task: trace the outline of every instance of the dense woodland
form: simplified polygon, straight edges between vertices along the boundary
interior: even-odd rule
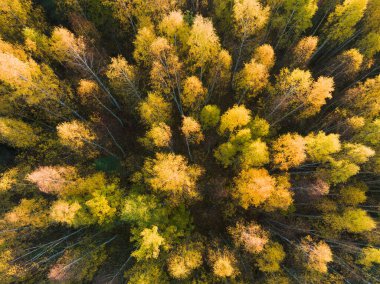
[[[380,283],[380,230],[378,226],[380,207],[380,0],[46,0],[0,0],[0,283],[269,283]]]

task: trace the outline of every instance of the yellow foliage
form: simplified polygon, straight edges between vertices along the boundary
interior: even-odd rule
[[[367,187],[363,184],[356,184],[358,185],[349,186],[345,186],[340,189],[340,201],[344,203],[345,204],[353,206],[363,203],[367,200],[366,191],[367,191]]]
[[[137,63],[141,65],[149,66],[151,63],[151,56],[150,47],[151,45],[154,41],[156,37],[153,30],[147,27],[143,27],[139,29],[135,39],[134,44],[135,50],[134,48],[133,56]]]
[[[22,226],[26,226],[30,225],[37,228],[42,228],[47,226],[49,222],[48,213],[46,206],[47,206],[47,201],[43,199],[22,199],[19,205],[16,206],[10,211],[5,214],[4,219],[5,221],[18,227]]]
[[[271,45],[267,44],[265,44],[256,48],[253,55],[253,59],[257,62],[261,64],[262,64],[268,68],[268,70],[272,68],[275,63],[275,54],[273,49]]]
[[[194,68],[204,68],[206,64],[212,61],[218,55],[221,48],[219,38],[216,33],[212,23],[209,19],[205,18],[200,15],[197,15],[194,20],[190,33],[187,44],[189,47],[189,60],[193,65]]]
[[[13,185],[17,182],[17,176],[19,172],[19,169],[15,167],[16,168],[12,168],[0,174],[0,193],[11,189]]]
[[[301,39],[294,48],[293,51],[292,60],[293,58],[293,64],[298,67],[305,67],[311,58],[317,47],[319,38],[315,36],[308,36]]]
[[[170,153],[157,153],[155,159],[147,159],[144,165],[145,181],[151,186],[153,190],[165,192],[175,198],[183,196],[194,197],[198,197],[197,187],[196,183],[203,172],[202,168],[196,165],[188,165],[187,161],[183,156]]]
[[[230,252],[226,250],[222,251],[210,251],[209,253],[209,257],[211,264],[212,269],[214,274],[218,277],[223,278],[230,277],[232,278],[236,276],[240,272],[237,270],[236,263],[236,259],[234,255]]]
[[[146,134],[145,138],[146,137],[147,141],[145,140],[144,139],[144,145],[146,142],[149,147],[151,144],[156,147],[168,147],[170,146],[172,134],[169,126],[162,122],[161,123],[155,124],[152,127]]]
[[[50,217],[53,221],[65,224],[67,224],[70,226],[75,226],[76,224],[76,220],[75,220],[77,212],[81,209],[81,205],[77,202],[74,202],[70,203],[64,200],[56,200],[52,205],[50,209]]]
[[[234,1],[233,12],[233,16],[235,23],[235,29],[239,36],[243,39],[255,34],[263,28],[266,24],[269,18],[270,12],[269,6],[263,7],[258,0],[238,0]]]
[[[90,143],[96,139],[96,135],[92,131],[91,129],[87,127],[84,123],[77,120],[73,120],[70,122],[63,122],[57,126],[57,133],[59,137],[62,144],[76,150],[82,149],[86,143]]]
[[[54,53],[58,60],[65,61],[71,63],[75,62],[79,56],[82,56],[86,52],[86,48],[85,43],[82,37],[76,38],[74,34],[65,28],[61,27],[55,27],[52,33],[51,40],[51,49],[53,53]]]
[[[330,134],[326,135],[322,130],[316,134],[312,133],[305,137],[306,147],[306,151],[312,161],[321,162],[326,162],[331,155],[336,153],[341,150],[341,145],[338,134]]]
[[[380,249],[371,247],[366,247],[368,248],[363,248],[360,258],[357,262],[367,268],[371,268],[374,264],[380,264]]]
[[[333,78],[329,77],[325,77],[321,76],[313,83],[312,88],[310,92],[307,96],[304,101],[306,105],[304,110],[300,114],[301,117],[308,117],[314,115],[319,112],[322,106],[326,104],[326,99],[332,99],[332,93],[334,90],[334,82]]]
[[[12,147],[19,148],[28,148],[35,145],[39,139],[37,135],[34,134],[34,129],[29,125],[19,120],[4,117],[0,117],[0,142],[5,143]]]
[[[146,228],[140,233],[140,238],[137,240],[139,245],[139,248],[132,253],[131,255],[137,258],[138,261],[151,259],[151,258],[155,259],[158,258],[160,251],[160,247],[165,245],[165,239],[159,234],[157,226],[152,226],[152,229]]]
[[[204,138],[201,128],[201,126],[194,118],[190,117],[183,116],[181,131],[185,136],[188,141],[195,144],[199,144]]]
[[[277,210],[287,210],[293,203],[293,195],[291,191],[288,190],[290,189],[279,187],[274,190],[270,196],[265,202],[263,207],[265,211],[270,212]]]
[[[266,65],[259,63],[253,58],[250,62],[245,64],[243,68],[236,76],[236,89],[243,98],[246,94],[248,98],[252,98],[257,96],[260,91],[268,84],[269,75],[268,68]]]
[[[259,167],[269,163],[269,152],[266,143],[259,139],[254,141],[246,143],[242,149],[241,151],[242,151],[240,159],[241,165],[244,168],[255,167]]]
[[[203,87],[202,83],[196,76],[192,76],[186,78],[183,85],[183,91],[181,95],[181,101],[184,107],[188,108],[190,110],[194,110],[201,105],[204,101],[206,97],[207,89]]]
[[[235,188],[233,194],[234,197],[239,200],[239,204],[245,209],[248,209],[249,206],[254,206],[256,207],[265,202],[270,196],[275,189],[275,179],[271,177],[266,169],[251,169],[247,170],[243,170],[234,180],[235,184]]]
[[[278,167],[282,170],[287,170],[290,168],[298,166],[304,162],[306,158],[305,150],[306,150],[304,138],[297,134],[292,134],[288,133],[279,137],[272,145],[273,155],[273,161],[277,167]]]
[[[172,111],[171,106],[163,97],[155,93],[148,93],[146,99],[139,104],[138,109],[140,116],[143,122],[147,125],[152,125],[156,123],[162,122],[167,124],[171,121],[171,116]]]
[[[199,267],[202,263],[202,243],[192,243],[190,244],[183,245],[178,248],[169,256],[168,261],[168,270],[171,276],[177,279],[184,279],[188,278],[193,270]]]
[[[89,101],[91,96],[96,95],[99,93],[99,87],[97,83],[95,81],[91,80],[81,79],[79,82],[79,84],[77,90],[78,95],[79,95],[82,102],[85,103]]]
[[[237,106],[239,105],[234,105],[233,107],[229,109],[221,116],[221,120],[219,130],[220,133],[223,134],[227,131],[232,132],[236,129],[240,127],[242,127],[246,125],[250,122],[251,118],[251,111],[248,109],[243,105]]]
[[[302,239],[300,246],[301,252],[301,258],[306,261],[305,265],[307,269],[315,271],[322,273],[327,273],[328,269],[327,264],[333,260],[332,252],[330,248],[324,241],[314,242],[310,236],[306,236],[306,237]]]

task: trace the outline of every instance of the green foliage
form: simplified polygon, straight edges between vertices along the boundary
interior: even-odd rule
[[[318,134],[311,133],[305,138],[306,142],[306,151],[311,161],[316,162],[326,162],[331,155],[340,151],[341,149],[341,145],[339,139],[339,135],[335,134],[331,134],[327,135],[323,132],[318,132]]]
[[[159,255],[161,247],[165,248],[165,239],[159,234],[157,226],[154,226],[150,229],[146,228],[140,233],[139,238],[134,237],[138,244],[138,249],[133,252],[132,254],[138,261],[143,260],[148,260],[152,258],[156,259]]]
[[[218,123],[220,119],[220,109],[215,105],[206,105],[202,110],[200,114],[200,120],[203,127],[203,128],[207,129],[215,127]]]
[[[257,263],[260,270],[264,272],[275,272],[279,270],[280,270],[280,263],[284,260],[285,256],[285,253],[280,243],[274,242],[275,243],[270,243],[266,245],[263,252],[257,260]]]
[[[331,40],[340,43],[349,38],[354,32],[354,28],[357,23],[363,16],[365,10],[367,6],[367,0],[356,0],[352,1],[348,0],[344,0],[343,3],[336,6],[334,11],[330,14],[324,28],[326,37]]]

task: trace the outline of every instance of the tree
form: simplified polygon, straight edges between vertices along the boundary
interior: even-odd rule
[[[379,52],[380,52],[380,34],[378,33],[371,32],[363,38],[358,44],[358,47],[360,51],[366,58],[371,59]],[[372,62],[370,60],[369,64],[371,67]]]
[[[344,186],[340,189],[339,193],[340,195],[340,199],[343,203],[351,206],[355,206],[365,202],[367,200],[366,193],[368,189],[365,184],[353,184],[355,185],[348,186]]]
[[[18,39],[23,27],[27,25],[32,23],[32,14],[38,12],[32,8],[32,1],[26,0],[4,0],[1,4],[0,9],[1,13],[0,20],[1,33],[1,37],[5,38],[14,39]]]
[[[101,93],[98,85],[95,81],[91,80],[81,79],[79,82],[77,89],[77,93],[79,96],[81,101],[84,105],[88,104],[93,103],[94,98],[99,100],[99,95],[101,95]]]
[[[256,34],[266,26],[269,17],[270,11],[269,6],[263,7],[259,1],[255,0],[239,0],[234,2],[233,11],[234,27],[237,35],[240,39],[240,45],[235,65],[234,73],[235,73],[239,64],[240,59],[243,47],[246,42],[248,38]]]
[[[360,20],[363,16],[367,6],[367,0],[346,0],[341,4],[336,5],[335,10],[329,15],[326,23],[323,30],[324,34],[327,39],[337,43],[341,43],[350,38],[354,33],[354,27]]]
[[[197,188],[196,184],[203,171],[202,168],[196,165],[188,165],[187,161],[183,156],[170,153],[169,154],[161,153],[157,153],[154,159],[147,159],[144,164],[144,171],[145,181],[153,190],[166,193],[178,202],[180,197],[188,197],[193,198],[198,196]]]
[[[308,270],[315,271],[322,273],[327,273],[328,268],[327,264],[333,260],[333,256],[330,248],[324,241],[314,242],[310,236],[306,236],[306,237],[302,239],[299,246],[300,252],[300,256],[305,262],[304,264]]]
[[[359,172],[360,168],[360,167],[346,159],[340,160],[336,160],[332,158],[329,158],[327,168],[322,168],[318,170],[318,174],[323,178],[325,179],[331,183],[336,184],[340,183],[345,182],[351,177],[355,175]]]
[[[200,79],[208,66],[218,54],[221,48],[219,40],[212,23],[209,19],[205,18],[204,19],[201,15],[197,15],[194,20],[193,24],[191,28],[190,33],[187,44],[189,48],[189,61],[193,69],[200,69]]]
[[[246,251],[252,254],[257,254],[263,251],[264,247],[269,240],[269,234],[258,225],[252,222],[247,224],[241,223],[243,222],[239,222],[233,227],[229,227],[228,230],[229,234],[232,236],[234,243],[237,247],[242,247]]]
[[[231,56],[227,50],[223,49],[220,52],[210,68],[209,75],[207,79],[208,83],[208,100],[214,92],[218,92],[220,97],[226,93],[228,89],[231,76],[231,72],[232,60]]]
[[[50,53],[49,38],[39,30],[28,27],[27,27],[23,29],[23,31],[24,41],[26,50],[30,51],[32,54],[38,58],[43,58],[50,55]]]
[[[259,138],[267,136],[269,133],[270,126],[268,122],[264,119],[257,116],[250,122],[249,126],[251,131],[252,138]]]
[[[374,78],[367,79],[364,83],[360,83],[356,86],[347,90],[343,99],[344,103],[352,110],[354,114],[359,114],[368,118],[373,118],[377,116],[380,112],[380,102],[379,98],[380,90],[380,74]]]
[[[184,279],[188,278],[192,271],[197,268],[202,264],[202,243],[189,243],[178,247],[175,251],[171,253],[168,259],[168,270],[170,274],[173,278],[180,279]]]
[[[21,99],[25,101],[30,105],[34,105],[42,103],[43,100],[51,102],[52,101],[58,103],[66,108],[68,106],[60,99],[66,94],[66,91],[60,83],[57,77],[51,69],[51,68],[44,64],[38,65],[33,59],[27,58],[25,52],[10,44],[0,40],[0,80],[7,84],[14,89],[11,99]]]
[[[237,106],[239,105],[234,105],[234,106],[226,111],[221,117],[221,119],[219,129],[219,133],[223,134],[227,131],[232,132],[236,129],[240,127],[242,127],[246,125],[250,122],[251,118],[251,111],[249,110],[243,105]]]
[[[332,94],[334,90],[334,79],[331,77],[325,77],[321,76],[313,83],[312,88],[310,92],[305,99],[301,99],[302,104],[300,106],[305,105],[303,109],[300,114],[300,117],[308,117],[312,116],[320,112],[322,106],[326,104],[326,100],[332,98]]]
[[[294,39],[298,39],[301,34],[308,28],[312,26],[311,20],[316,12],[318,8],[316,0],[304,0],[300,1],[294,0],[286,0],[279,4],[279,5],[283,13],[278,13],[273,15],[272,21],[272,25],[278,32],[277,45],[283,46],[287,43],[289,38]]]
[[[140,140],[142,143],[149,148],[160,147],[170,147],[171,143],[172,134],[171,130],[169,126],[162,122],[161,123],[155,124],[152,127],[146,134],[144,138]]]
[[[184,107],[192,111],[197,111],[197,110],[200,106],[205,101],[206,97],[207,90],[202,86],[202,82],[195,76],[190,76],[192,77],[187,77],[184,81],[183,87],[183,91],[181,94],[181,100]]]
[[[289,134],[289,133],[279,137],[277,140],[275,140],[272,146],[273,156],[273,161],[276,167],[280,168],[282,170],[287,170],[293,167],[299,166],[301,164],[305,161],[306,157],[305,151],[306,151],[305,141],[304,138],[297,134]]]
[[[49,218],[47,208],[47,201],[41,198],[36,199],[21,199],[20,203],[16,206],[10,211],[5,214],[4,220],[15,227],[28,226],[32,226],[36,228],[43,228],[49,225]]]
[[[19,173],[19,170],[16,166],[15,168],[11,168],[0,174],[0,193],[3,192],[10,190],[13,186],[13,185],[17,183],[17,177]]]
[[[276,242],[269,242],[269,243],[265,245],[264,249],[260,255],[259,255],[257,260],[257,264],[261,272],[275,272],[280,270],[280,264],[284,259],[286,255],[283,249],[282,245]]]
[[[236,155],[238,150],[236,146],[230,142],[226,142],[226,143],[221,144],[218,148],[214,150],[214,156],[224,167],[225,168],[233,164],[235,156]]]
[[[246,96],[250,98],[256,97],[261,90],[268,84],[269,74],[267,66],[263,64],[259,63],[253,58],[249,63],[244,64],[243,68],[236,76],[235,88],[240,96],[240,98],[244,98]]]
[[[214,105],[206,105],[202,110],[200,114],[200,120],[203,128],[205,129],[214,128],[218,123],[220,119],[220,110],[218,106]]]
[[[290,190],[291,185],[289,182],[289,178],[286,176],[281,176],[276,178],[276,187],[267,200],[264,202],[263,207],[264,211],[268,212],[272,212],[278,210],[287,211],[293,203],[293,194]]]
[[[171,11],[171,12],[163,18],[159,25],[160,32],[166,36],[175,47],[179,46],[182,42],[182,44],[186,43],[189,35],[189,28],[187,24],[184,20],[183,12],[179,10]]]
[[[155,40],[156,36],[151,28],[147,27],[141,27],[138,31],[134,42],[134,46],[135,48],[133,53],[133,57],[139,66],[140,65],[141,65],[145,67],[149,67],[151,65],[152,61],[150,49],[150,47]]]
[[[267,44],[265,44],[256,48],[253,54],[253,55],[252,59],[261,64],[262,64],[268,68],[269,71],[274,65],[275,63],[275,54],[273,49],[271,45]]]
[[[357,75],[361,68],[363,61],[363,55],[356,49],[351,49],[345,51],[338,55],[335,61],[333,61],[333,65],[329,68],[332,69],[329,73],[333,75],[337,78],[344,80],[351,80]]]
[[[77,176],[77,172],[75,168],[70,166],[66,167],[62,166],[58,166],[54,167],[50,166],[46,166],[44,167],[40,167],[35,170],[26,176],[26,179],[31,182],[36,184],[40,190],[45,193],[58,194],[65,190],[66,186],[70,183],[76,180]]]
[[[242,149],[242,153],[240,157],[240,161],[243,168],[258,167],[262,166],[268,163],[269,163],[269,153],[268,148],[265,142],[263,142],[259,139],[254,141],[246,143]]]
[[[182,64],[179,60],[172,47],[165,38],[160,37],[155,39],[152,43],[150,47],[151,54],[153,59],[152,67],[150,73],[150,77],[152,86],[154,91],[161,93],[168,97],[172,99],[176,105],[180,114],[183,114],[182,105],[180,99],[181,96],[180,91],[181,87],[180,84],[180,80],[182,72]]]
[[[137,72],[136,68],[128,63],[122,56],[117,56],[119,57],[112,58],[107,70],[106,74],[109,80],[112,87],[119,95],[123,97],[124,102],[140,100],[141,96],[137,86]]]
[[[351,209],[349,208],[344,211],[342,216],[342,220],[344,220],[344,223],[342,224],[343,228],[350,232],[355,233],[363,232],[372,230],[376,228],[376,224],[374,220],[369,216],[368,216],[367,212],[361,209]]]
[[[371,149],[371,148],[364,145],[360,144],[345,143],[343,146],[343,150],[344,154],[342,154],[352,162],[356,164],[361,164],[366,163],[369,159],[371,157],[375,155],[375,151]]]
[[[94,69],[93,62],[93,53],[87,49],[86,44],[83,38],[81,37],[76,38],[71,32],[64,28],[54,28],[51,38],[51,44],[50,48],[56,59],[61,62],[65,62],[71,67],[78,68],[91,76],[99,85],[102,89],[107,95],[113,104],[120,109],[120,107],[116,100],[100,78]],[[123,125],[121,119],[110,109],[106,106],[98,99],[97,100],[100,105],[119,121],[120,124]]]
[[[347,231],[351,233],[358,233],[367,232],[372,230],[376,228],[376,224],[374,220],[369,216],[368,216],[367,212],[361,209],[348,207],[344,210],[342,214],[332,213],[324,215],[324,221],[329,224],[332,229],[339,231]]]
[[[198,144],[203,140],[204,140],[204,137],[201,129],[201,125],[193,118],[184,116],[182,120],[182,125],[181,129],[187,141],[191,143]]]
[[[291,71],[285,67],[276,78],[276,82],[275,89],[277,92],[274,99],[274,104],[271,108],[271,114],[275,113],[278,109],[283,111],[286,110],[291,110],[275,122],[276,124],[297,111],[300,111],[299,117],[302,118],[308,117],[314,115],[319,112],[320,108],[326,103],[326,99],[332,97],[331,93],[334,91],[334,82],[332,78],[328,77],[319,77],[316,82],[312,77],[310,71],[305,71],[297,68]]]
[[[152,229],[146,228],[139,234],[139,236],[134,238],[135,241],[137,241],[138,247],[131,255],[135,257],[139,261],[144,260],[148,260],[152,258],[154,259],[158,258],[161,248],[165,249],[165,239],[159,234],[157,226],[152,226]]]
[[[87,143],[91,144],[96,138],[96,136],[90,128],[82,122],[74,120],[70,122],[66,122],[62,123],[57,126],[57,133],[59,137],[62,144],[66,146],[75,150],[79,150],[84,148],[85,144]]]
[[[161,283],[165,284],[170,282],[165,272],[160,265],[151,262],[145,261],[143,262],[141,261],[136,263],[133,267],[125,272],[125,277],[129,283],[134,284],[150,284]]]
[[[309,36],[302,38],[293,49],[292,58],[292,62],[293,66],[300,68],[305,68],[316,50],[319,41],[318,37],[314,36]]]
[[[163,97],[155,93],[148,93],[148,96],[139,104],[138,108],[141,119],[146,125],[151,125],[162,122],[168,124],[170,123],[172,115],[172,111],[171,106]]]
[[[366,267],[366,268],[370,268],[375,264],[380,264],[380,249],[375,248],[371,247],[365,247],[367,248],[363,248],[359,259],[357,262],[358,263]]]
[[[270,196],[275,189],[275,179],[269,175],[268,171],[264,169],[250,169],[246,170],[242,170],[239,175],[239,176],[234,179],[235,187],[233,192],[233,196],[238,200],[240,206],[247,210],[251,205],[257,207],[266,201]]]
[[[104,244],[97,247],[95,244],[88,244],[89,241],[87,237],[84,241],[87,246],[82,246],[66,249],[61,257],[57,261],[50,269],[48,275],[49,281],[66,282],[85,282],[89,281],[94,278],[94,276],[102,264],[107,258],[107,251]]]
[[[217,250],[219,251],[210,251],[209,254],[209,260],[210,260],[213,273],[218,277],[223,278],[230,277],[232,278],[236,276],[239,272],[237,269],[236,264],[236,259],[234,255],[229,251],[225,250],[221,251]]]
[[[12,147],[19,148],[28,148],[34,146],[38,142],[39,138],[35,133],[35,130],[29,125],[20,120],[4,117],[0,117],[0,142],[5,143]]]
[[[326,162],[331,155],[336,153],[341,150],[341,145],[338,134],[330,134],[326,135],[322,130],[316,134],[312,133],[305,137],[306,147],[306,152],[308,155],[310,160],[314,162]]]
[[[56,200],[52,205],[50,209],[50,219],[55,222],[60,223],[66,224],[70,226],[77,227],[81,225],[80,221],[78,219],[77,215],[78,211],[82,208],[80,204],[79,203],[75,201],[70,203],[70,202],[63,200]]]

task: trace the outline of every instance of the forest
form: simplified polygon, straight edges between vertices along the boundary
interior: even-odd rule
[[[162,284],[166,283],[291,284],[295,283],[328,284],[380,283],[380,22],[380,0],[0,0],[0,283],[55,283]]]

